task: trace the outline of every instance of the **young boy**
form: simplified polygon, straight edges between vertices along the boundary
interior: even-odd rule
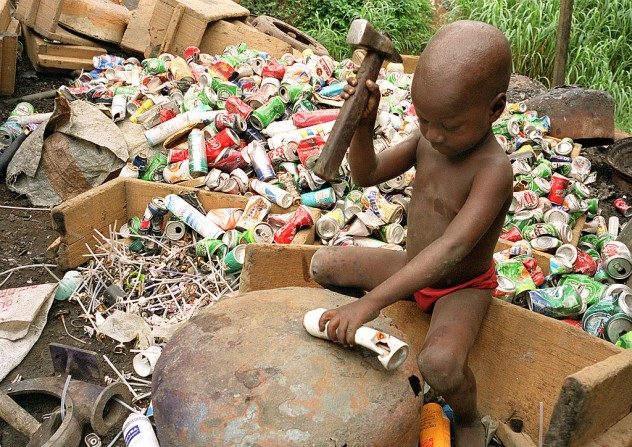
[[[494,137],[491,126],[504,110],[511,69],[511,53],[507,39],[497,28],[481,22],[461,21],[442,27],[430,41],[420,56],[411,87],[413,104],[421,127],[408,139],[377,155],[373,147],[373,131],[380,95],[375,83],[367,80],[366,87],[371,93],[369,102],[351,144],[348,158],[354,183],[363,186],[375,185],[390,179],[416,166],[416,175],[408,215],[407,252],[355,247],[331,247],[320,249],[313,258],[310,271],[317,283],[339,287],[355,287],[368,291],[362,298],[350,304],[325,312],[320,321],[321,331],[327,326],[329,338],[345,345],[353,345],[355,333],[359,326],[377,317],[381,309],[399,300],[413,297],[423,310],[432,313],[431,323],[418,362],[424,380],[450,404],[455,413],[457,425],[456,446],[482,446],[484,433],[476,405],[476,382],[467,360],[496,286],[496,279],[492,256],[512,195],[512,170],[508,158]],[[346,87],[345,99],[353,94],[355,83]]]

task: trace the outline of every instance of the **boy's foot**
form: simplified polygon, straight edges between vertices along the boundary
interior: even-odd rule
[[[456,426],[455,431],[455,439],[457,447],[484,447],[485,443],[485,428],[479,420],[475,420],[470,424],[466,425]]]

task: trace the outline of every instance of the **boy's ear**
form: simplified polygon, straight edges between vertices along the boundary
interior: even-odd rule
[[[490,118],[492,122],[496,121],[504,111],[507,103],[506,93],[499,93],[492,101],[490,105]]]

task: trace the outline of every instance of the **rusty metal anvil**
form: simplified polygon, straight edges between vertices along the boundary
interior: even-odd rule
[[[352,22],[347,37],[347,43],[353,46],[368,51],[357,73],[357,84],[356,91],[344,104],[313,171],[320,177],[326,180],[332,180],[337,176],[339,167],[358,125],[362,113],[368,104],[369,92],[366,88],[366,80],[376,81],[379,71],[385,59],[397,62],[402,61],[391,40],[385,33],[377,30],[365,19],[357,19]]]

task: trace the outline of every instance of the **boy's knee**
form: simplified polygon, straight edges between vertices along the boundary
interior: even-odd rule
[[[437,392],[442,395],[448,395],[459,390],[465,380],[464,369],[465,365],[454,356],[451,352],[431,347],[423,349],[418,358],[418,365],[421,373],[425,381]]]
[[[310,266],[310,275],[314,281],[322,285],[331,283],[331,279],[329,273],[329,263],[330,257],[328,253],[326,248],[321,248],[315,252],[311,259]]]

